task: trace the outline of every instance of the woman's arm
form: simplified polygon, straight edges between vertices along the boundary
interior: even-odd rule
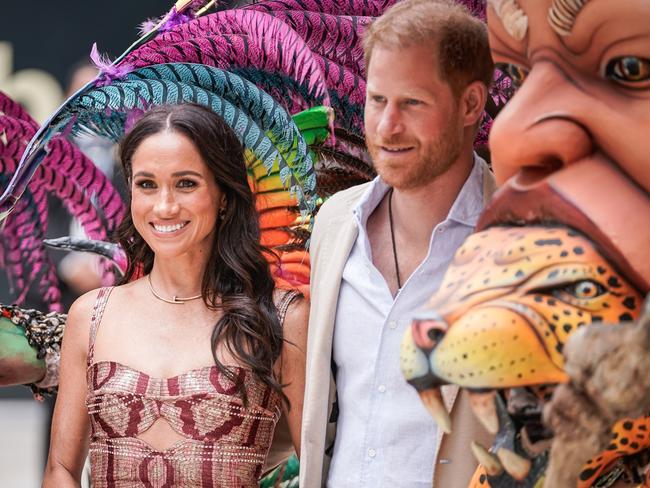
[[[97,295],[96,290],[81,296],[71,307],[63,336],[61,356],[59,390],[53,416],[49,456],[44,475],[43,488],[56,488],[79,487],[81,475],[88,448],[89,436],[89,421],[85,401],[87,392],[86,371],[86,362],[91,314],[93,305]]]
[[[288,423],[292,441],[298,456],[300,452],[302,414],[305,383],[308,319],[309,315],[309,303],[307,299],[301,298],[293,301],[290,306],[285,317],[283,328],[284,344],[280,359],[280,375],[281,381],[284,386],[283,390],[290,403],[289,408],[285,403],[284,410]]]

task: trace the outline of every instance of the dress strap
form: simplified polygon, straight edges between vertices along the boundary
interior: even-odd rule
[[[90,325],[89,338],[89,344],[87,358],[87,367],[93,364],[95,341],[98,327],[99,327],[108,299],[114,287],[102,287],[98,294],[93,308]]]
[[[304,296],[298,291],[294,289],[292,290],[288,290],[283,293],[276,305],[278,319],[281,325],[283,325],[286,314],[291,303],[297,298]]]

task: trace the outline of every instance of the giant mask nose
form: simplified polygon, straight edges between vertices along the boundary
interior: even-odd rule
[[[570,80],[570,76],[555,63],[549,62],[536,63],[521,87],[496,118],[490,133],[490,148],[498,185],[518,173],[523,168],[534,169],[533,173],[543,176],[589,156],[594,150],[594,144],[586,122],[581,114],[588,103],[584,98],[588,96],[577,88]]]

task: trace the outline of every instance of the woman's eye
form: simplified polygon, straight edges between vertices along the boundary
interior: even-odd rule
[[[197,184],[195,181],[187,179],[183,179],[178,181],[177,186],[180,188],[193,188],[197,186]]]
[[[498,63],[496,67],[507,74],[511,78],[513,86],[518,89],[523,83],[529,73],[529,70],[515,64],[509,63]]]
[[[558,293],[566,293],[575,298],[583,300],[596,298],[605,293],[606,289],[598,282],[591,280],[583,280],[581,281],[575,282],[558,289],[557,290]]]
[[[642,83],[646,83],[650,81],[650,60],[644,58],[633,56],[625,56],[612,59],[608,63],[605,69],[605,76],[609,79],[630,87],[640,87]]]
[[[136,180],[134,183],[136,187],[138,187],[144,189],[152,189],[156,187],[155,183],[151,180]]]

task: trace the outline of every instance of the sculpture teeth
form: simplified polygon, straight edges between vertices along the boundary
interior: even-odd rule
[[[484,468],[487,475],[492,476],[498,476],[503,473],[504,469],[499,459],[480,444],[472,440],[471,447],[470,445],[473,454],[480,465]]]
[[[531,461],[505,448],[499,448],[496,454],[506,472],[513,478],[519,481],[524,480],[528,474],[531,468]]]
[[[493,390],[486,393],[481,393],[469,392],[469,398],[471,407],[475,415],[489,433],[496,434],[499,428],[499,424],[496,406],[496,391]]]
[[[430,389],[418,392],[421,400],[430,414],[434,419],[439,427],[444,433],[449,434],[451,433],[451,420],[447,410],[444,405],[440,389],[435,389]]]

